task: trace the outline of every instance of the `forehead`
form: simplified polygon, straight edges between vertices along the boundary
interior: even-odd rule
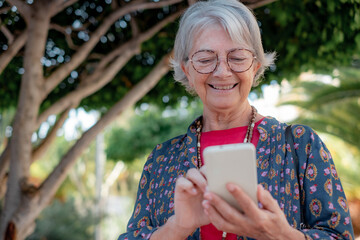
[[[210,50],[218,52],[227,51],[236,48],[249,48],[244,42],[236,42],[232,39],[227,31],[219,24],[214,25],[210,26],[204,28],[194,35],[192,43],[192,47],[189,53],[193,53],[200,50]]]

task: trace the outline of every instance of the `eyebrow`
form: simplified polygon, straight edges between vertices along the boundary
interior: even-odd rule
[[[228,53],[237,49],[243,49],[248,50],[252,52],[251,50],[245,47],[237,47],[229,49],[226,51],[226,54],[228,54]],[[193,53],[191,54],[194,54],[201,51],[210,51],[215,53],[218,54],[218,52],[212,49],[202,48],[204,49],[200,49],[196,51]]]

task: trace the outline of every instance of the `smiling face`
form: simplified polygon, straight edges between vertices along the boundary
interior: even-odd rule
[[[182,65],[182,68],[188,78],[190,86],[194,89],[202,101],[204,106],[204,111],[208,110],[212,112],[230,111],[240,109],[242,104],[248,104],[247,99],[250,92],[255,74],[260,65],[255,59],[252,65],[247,71],[240,73],[235,72],[230,69],[226,61],[227,54],[235,49],[242,48],[248,48],[248,46],[240,45],[233,42],[226,31],[219,25],[215,25],[207,28],[195,36],[193,45],[189,55],[190,58],[195,53],[201,50],[212,51],[218,54],[219,63],[214,72],[206,74],[200,73],[194,69],[190,61],[188,61]]]

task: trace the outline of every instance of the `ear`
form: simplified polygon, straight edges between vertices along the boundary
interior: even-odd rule
[[[255,75],[261,66],[261,63],[257,61],[255,61],[255,63],[253,67],[253,69],[254,75]]]
[[[185,74],[187,77],[188,75],[188,69],[185,63],[183,61],[181,64],[181,68]]]
[[[186,76],[189,82],[190,87],[193,88],[194,86],[189,74],[189,72],[188,65],[186,63],[182,62],[181,64],[181,68]]]

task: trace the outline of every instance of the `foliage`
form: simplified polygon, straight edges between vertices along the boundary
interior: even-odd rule
[[[279,82],[284,78],[291,79],[308,70],[329,71],[338,66],[358,65],[360,60],[360,2],[352,0],[304,1],[279,0],[264,7],[254,10],[260,24],[264,47],[268,51],[276,51],[278,56],[276,63],[266,75],[263,84],[275,79]],[[146,75],[163,55],[171,50],[178,23],[176,21],[164,28],[150,40],[142,44],[140,53],[130,60],[128,64],[117,74],[115,78],[100,91],[93,94],[82,101],[81,106],[87,109],[99,109],[105,111],[109,108],[135,84]],[[139,11],[132,15],[126,15],[110,28],[95,49],[96,54],[104,54],[115,48],[116,44],[126,42],[132,36],[131,19],[135,19],[141,30],[147,29],[149,25],[162,19],[184,5],[180,4],[156,10]],[[54,22],[76,26],[73,34],[74,42],[79,44],[85,42],[91,31],[100,24],[97,20],[103,14],[108,14],[110,6],[106,1],[94,2],[83,0],[70,7],[54,18]],[[18,98],[22,65],[21,58],[15,58],[0,77],[0,110],[15,105]],[[176,104],[177,98],[186,95],[183,87],[173,81],[172,74],[168,73],[159,83],[139,104],[143,102],[154,103],[163,108]],[[55,62],[53,66],[46,68],[49,74],[55,66],[69,60],[74,50],[68,47],[64,38],[59,32],[52,30],[49,34],[49,38],[45,59]],[[69,76],[51,93],[43,104],[41,109],[45,109],[62,96],[76,88],[79,84],[79,75],[92,70],[90,61],[81,65],[75,72],[73,76]],[[6,14],[0,15],[10,29],[24,28],[24,23],[19,16],[17,12],[10,11]],[[4,37],[0,34],[0,45],[3,49],[6,45]],[[168,102],[161,101],[164,95],[170,96]],[[82,30],[82,26],[89,26],[87,31]]]
[[[180,108],[176,110],[172,110],[168,109],[163,112],[159,109],[153,106],[130,119],[130,125],[127,129],[123,128],[113,128],[108,138],[108,145],[106,150],[107,158],[115,160],[121,160],[126,162],[130,162],[137,158],[148,155],[155,146],[155,145],[165,141],[178,135],[186,133],[187,127],[195,118],[195,117],[200,115],[201,108],[198,100],[190,104],[189,108]],[[163,116],[170,113],[174,115],[166,117]],[[183,99],[182,103],[187,105],[187,101]]]
[[[177,26],[176,22],[170,24],[148,41],[144,42],[141,47],[142,52],[131,59],[127,65],[119,72],[115,78],[100,91],[83,100],[81,104],[86,110],[97,109],[103,110],[111,107],[118,98],[129,90],[134,84],[138,82],[148,74],[157,62],[163,56],[167,53],[172,50],[174,40]],[[164,76],[154,88],[137,103],[138,106],[145,102],[146,103],[154,103],[163,109],[169,106],[174,106],[178,103],[178,99],[185,95],[191,98],[180,84],[175,83],[171,72],[170,72]],[[165,95],[169,97],[167,102],[162,101]]]
[[[14,108],[10,108],[5,110],[0,113],[0,150],[3,150],[3,147],[5,147],[4,140],[11,135],[11,131],[12,129],[10,126],[15,113],[15,109]]]
[[[300,115],[295,121],[301,122],[305,124],[309,124],[319,131],[331,134],[340,138],[344,141],[356,147],[360,150],[359,146],[360,140],[360,127],[359,123],[360,113],[360,83],[359,85],[360,70],[352,68],[342,68],[339,73],[335,70],[335,75],[330,83],[322,82],[320,81],[300,82],[295,86],[293,91],[301,95],[306,100],[301,100],[297,99],[293,100],[287,100],[281,104],[291,104],[300,107],[302,110]]]
[[[56,200],[46,209],[43,212],[37,221],[36,229],[34,233],[27,238],[27,240],[37,240],[41,239],[45,240],[47,239],[56,240],[66,240],[71,239],[75,240],[92,239],[94,235],[94,227],[97,221],[89,209],[87,209],[82,206],[82,214],[78,209],[74,200],[70,199],[64,203],[60,202]]]
[[[49,76],[58,66],[70,61],[72,56],[80,45],[88,42],[92,32],[105,20],[104,16],[109,15],[112,9],[111,1],[96,1],[80,0],[52,18],[52,23],[61,26],[68,26],[66,31],[71,31],[71,36],[74,46],[70,46],[63,34],[55,28],[50,30],[43,61],[45,76]],[[40,109],[45,110],[55,102],[68,93],[75,90],[81,83],[81,76],[94,70],[94,64],[99,58],[104,57],[118,46],[131,40],[134,35],[133,25],[135,21],[139,32],[143,32],[160,21],[187,5],[186,0],[182,3],[157,9],[135,11],[120,18],[110,28],[93,50],[91,57],[77,68],[52,91],[42,105]],[[140,53],[131,59],[126,66],[117,74],[115,78],[100,91],[84,99],[80,105],[86,109],[96,109],[105,110],[109,108],[140,80],[146,76],[159,60],[172,49],[173,42],[177,27],[177,23],[173,22],[161,30],[150,40],[142,44]],[[24,72],[22,65],[22,51],[11,62],[0,76],[0,110],[11,106],[15,107],[17,103],[21,78]],[[4,14],[0,14],[0,21],[12,32],[24,29],[25,23],[18,11],[11,9]],[[9,47],[6,37],[0,33],[0,54]],[[6,7],[10,6],[4,1],[0,1],[0,6]],[[179,93],[185,94],[184,90],[178,88]],[[169,79],[171,74],[164,78]]]
[[[267,81],[275,79],[279,81],[285,78],[289,79],[296,78],[302,72],[312,70],[316,72],[331,72],[335,67],[355,65],[359,66],[360,52],[360,2],[352,0],[329,0],[325,1],[319,0],[306,0],[302,1],[280,0],[266,6],[255,11],[261,25],[264,48],[269,51],[277,51],[278,59],[267,77]]]

